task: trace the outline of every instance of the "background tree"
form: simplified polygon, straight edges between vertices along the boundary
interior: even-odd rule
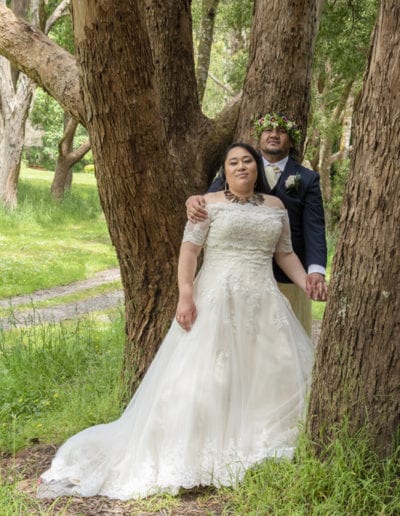
[[[0,93],[1,111],[0,132],[0,201],[11,208],[17,205],[17,187],[25,135],[25,126],[36,85],[34,80],[14,69],[6,59],[0,56]],[[13,0],[10,5],[20,16],[29,18],[33,26],[39,27],[43,30],[49,31],[53,23],[61,16],[65,14],[65,7],[66,1],[62,2],[60,8],[55,11],[46,26],[46,14],[44,8],[44,0]],[[0,5],[5,5],[5,1],[1,0]]]
[[[197,53],[197,59],[196,74],[199,103],[202,104],[207,82],[213,38],[214,26],[219,0],[202,0],[202,11],[200,35]]]
[[[400,276],[400,256],[398,250],[400,231],[400,207],[399,203],[400,179],[398,164],[400,140],[400,100],[398,89],[400,78],[400,4],[395,0],[382,0],[378,19],[374,33],[372,50],[360,100],[356,110],[352,165],[346,188],[340,223],[340,235],[333,263],[329,297],[325,313],[317,356],[309,413],[311,429],[314,439],[319,440],[321,428],[325,430],[324,439],[329,440],[334,434],[334,426],[341,426],[345,417],[349,422],[349,430],[354,431],[368,425],[375,450],[384,455],[391,452],[400,423],[400,300],[399,292]]]
[[[337,224],[342,196],[344,179],[349,169],[349,161],[343,161],[350,151],[351,140],[352,112],[355,97],[359,94],[370,48],[370,37],[377,14],[378,4],[377,0],[326,0],[323,10],[313,65],[312,94],[312,104],[306,152],[306,157],[310,162],[312,168],[320,173],[322,190],[330,232],[332,232]]]

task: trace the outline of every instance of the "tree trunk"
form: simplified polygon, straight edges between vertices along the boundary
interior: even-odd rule
[[[400,6],[397,0],[383,0],[373,39],[372,51],[360,101],[356,111],[352,166],[345,193],[340,225],[340,236],[333,264],[329,298],[325,313],[317,356],[309,410],[309,423],[313,439],[320,440],[321,433],[327,442],[334,434],[333,426],[348,418],[350,432],[366,425],[369,429],[373,449],[382,455],[390,454],[400,422],[400,259],[398,244],[400,237],[400,207],[399,203],[400,179],[398,164],[400,141],[399,123],[400,109],[398,86],[400,79]]]
[[[184,201],[189,192],[194,191],[201,175],[205,187],[205,176],[200,171],[205,153],[201,146],[202,123],[204,119],[199,110],[194,79],[193,55],[186,50],[192,46],[190,24],[190,2],[181,2],[181,9],[171,9],[167,2],[150,6],[155,10],[164,9],[163,17],[145,19],[145,7],[132,0],[116,5],[112,0],[102,1],[102,9],[95,9],[90,2],[77,1],[72,3],[77,54],[84,102],[88,109],[87,125],[92,145],[100,197],[112,240],[118,255],[125,295],[127,340],[125,366],[127,377],[133,376],[132,386],[141,378],[153,357],[171,321],[176,302],[176,263],[185,217]],[[185,44],[186,60],[181,55],[174,64],[175,70],[168,70],[162,47],[166,45],[168,54],[179,56],[173,48],[174,41],[178,46]],[[182,66],[192,71],[190,84],[185,83],[177,70]],[[154,36],[151,48],[146,25],[151,25]],[[159,56],[156,68],[152,56]],[[157,39],[158,33],[167,35]]]
[[[217,8],[218,8],[219,0],[202,0],[202,19],[198,49],[196,75],[199,103],[202,104],[206,87],[210,62],[211,51],[213,39],[213,35]]]
[[[342,132],[339,146],[340,160],[344,160],[348,157],[351,147],[352,124],[354,107],[354,86],[349,93],[346,101],[343,118],[342,125]]]
[[[25,125],[36,84],[32,80],[25,76],[21,75],[18,80],[17,92],[14,91],[12,72],[9,62],[4,58],[0,56],[0,91],[1,103],[2,131],[0,135],[0,201],[7,207],[12,209],[16,207],[17,203],[17,187],[25,135]]]
[[[252,141],[253,121],[258,115],[273,111],[283,112],[292,116],[302,128],[305,138],[310,99],[311,70],[314,46],[318,29],[321,4],[320,0],[255,0],[248,69],[243,91],[242,101],[236,133],[236,138]]]
[[[51,193],[54,199],[59,200],[63,198],[66,191],[70,189],[72,182],[72,172],[71,167],[81,159],[90,150],[90,143],[87,141],[74,151],[73,148],[73,141],[76,130],[78,126],[78,121],[73,118],[65,112],[64,117],[64,133],[62,138],[59,143],[58,148],[59,152],[57,160],[55,172],[51,188]]]

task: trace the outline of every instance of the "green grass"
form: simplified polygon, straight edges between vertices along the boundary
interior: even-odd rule
[[[342,431],[342,436],[332,443],[327,451],[326,460],[320,461],[314,456],[311,444],[304,436],[293,461],[268,461],[247,473],[243,482],[237,489],[230,491],[231,499],[227,509],[233,510],[234,514],[284,516],[332,515],[343,516],[392,515],[400,514],[399,456],[384,460],[380,460],[372,453],[366,437],[361,433],[351,438]]]
[[[117,312],[109,322],[102,323],[93,319],[83,319],[61,324],[46,324],[0,332],[0,450],[13,453],[35,442],[60,442],[70,435],[87,426],[106,421],[117,417],[121,410],[122,388],[121,377],[124,338],[123,317]]]
[[[89,174],[75,174],[72,191],[61,203],[53,201],[49,192],[53,173],[22,168],[19,189],[17,210],[9,212],[0,207],[0,243],[1,247],[0,262],[0,299],[24,293],[28,294],[38,289],[67,284],[91,276],[97,271],[117,266],[117,258],[111,243],[99,201],[94,177]]]

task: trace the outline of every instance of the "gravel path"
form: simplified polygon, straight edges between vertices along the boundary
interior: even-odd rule
[[[28,295],[23,295],[14,297],[0,301],[0,308],[9,308],[11,312],[9,317],[4,318],[0,318],[0,328],[4,330],[12,328],[48,322],[59,322],[67,319],[71,319],[96,311],[111,309],[122,305],[124,299],[123,292],[121,288],[105,293],[92,296],[88,298],[68,303],[62,303],[50,307],[38,308],[33,307],[36,303],[80,292],[108,283],[116,281],[120,279],[120,273],[118,268],[114,268],[99,272],[89,279],[62,286],[41,290]],[[32,308],[17,309],[20,304],[32,303]]]

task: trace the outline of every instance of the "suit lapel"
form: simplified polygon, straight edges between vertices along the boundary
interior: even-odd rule
[[[289,157],[289,159],[286,165],[284,170],[281,175],[274,189],[275,192],[277,189],[281,190],[285,190],[285,182],[290,175],[295,175],[297,171],[297,165],[296,161],[292,158]]]

